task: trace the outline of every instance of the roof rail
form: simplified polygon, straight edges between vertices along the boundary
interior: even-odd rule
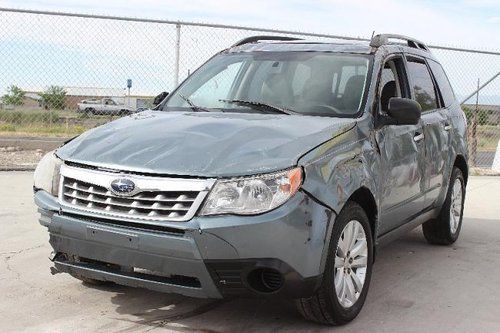
[[[232,45],[231,47],[235,47],[240,46],[245,44],[257,42],[261,40],[267,40],[284,41],[288,41],[301,40],[301,38],[284,36],[278,36],[262,35],[260,36],[253,36],[245,38]]]
[[[427,51],[430,51],[426,44],[416,39],[402,35],[394,34],[378,34],[373,36],[370,42],[370,46],[378,48],[383,45],[390,44],[389,39],[396,39],[406,41],[407,45],[411,47]]]

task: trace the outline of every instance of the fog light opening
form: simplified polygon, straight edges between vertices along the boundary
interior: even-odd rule
[[[260,268],[252,271],[248,274],[247,279],[249,286],[259,292],[266,293],[270,293],[274,292],[278,290],[283,286],[284,282],[283,276],[277,270],[269,268]]]

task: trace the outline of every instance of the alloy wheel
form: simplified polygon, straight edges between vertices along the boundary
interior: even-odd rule
[[[450,225],[450,230],[452,234],[456,233],[459,227],[462,211],[463,200],[462,185],[461,180],[457,178],[454,183],[451,194],[450,213],[450,217],[449,221]]]
[[[368,262],[368,248],[365,231],[359,221],[351,220],[344,228],[339,240],[335,256],[335,263],[334,267],[335,271],[334,278],[335,291],[340,305],[345,308],[349,308],[356,303],[362,292],[365,281]]]

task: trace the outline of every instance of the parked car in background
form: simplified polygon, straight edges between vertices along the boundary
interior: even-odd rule
[[[129,114],[135,112],[133,108],[129,106],[124,104],[120,104],[115,100],[111,98],[103,98],[101,99],[94,99],[82,100],[78,105],[78,112],[83,112],[87,114],[98,115],[124,115]]]
[[[293,299],[306,319],[329,325],[344,324],[354,319],[362,309],[370,283],[375,256],[380,245],[422,224],[424,237],[432,244],[451,245],[460,234],[468,172],[467,159],[466,120],[444,71],[425,44],[407,36],[376,35],[369,45],[310,42],[275,36],[257,36],[242,41],[214,56],[164,99],[155,111],[150,110],[117,120],[84,133],[43,158],[35,172],[35,200],[41,214],[40,223],[49,229],[54,272],[66,272],[88,283],[103,281],[196,297],[219,298],[238,296],[281,297]]]

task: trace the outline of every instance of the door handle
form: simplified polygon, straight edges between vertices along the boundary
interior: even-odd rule
[[[422,133],[416,132],[413,139],[414,139],[414,141],[418,143],[419,142],[423,140],[424,138],[424,134]]]
[[[444,126],[444,130],[447,131],[451,130],[452,126],[448,123],[445,123]]]

